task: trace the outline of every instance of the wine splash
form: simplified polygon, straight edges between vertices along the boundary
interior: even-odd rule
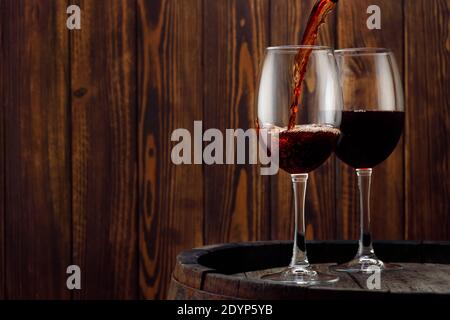
[[[302,85],[308,62],[312,49],[299,49],[295,58],[293,69],[293,96],[290,108],[290,115],[288,129],[291,129],[295,127],[296,120],[296,116],[298,109],[299,101],[302,89]],[[301,45],[314,45],[316,42],[320,25],[324,23],[326,17],[334,8],[338,0],[318,0],[311,11],[305,31],[302,40]]]

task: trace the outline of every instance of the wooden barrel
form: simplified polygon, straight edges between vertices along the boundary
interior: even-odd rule
[[[285,266],[289,263],[292,252],[292,242],[262,242],[234,243],[210,246],[185,251],[178,255],[175,269],[173,273],[168,295],[168,299],[328,299],[333,298],[346,299],[414,297],[425,298],[450,298],[450,242],[418,242],[414,241],[382,242],[374,242],[374,248],[379,258],[387,262],[397,262],[405,268],[400,271],[382,272],[380,289],[367,289],[367,279],[371,274],[353,274],[338,272],[340,279],[336,284],[306,287],[282,284],[261,280],[261,276]],[[353,257],[357,248],[357,243],[352,241],[312,241],[307,244],[308,255],[310,262],[325,268],[332,264],[347,261]]]

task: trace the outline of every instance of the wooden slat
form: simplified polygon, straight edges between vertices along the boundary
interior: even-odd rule
[[[6,99],[3,99],[0,105],[0,299],[4,299],[4,292],[6,287],[5,282],[5,263],[4,265],[5,241],[4,235],[5,229],[5,174],[6,176],[5,167],[5,163],[6,153],[4,136],[6,121],[5,123],[6,103]],[[0,3],[0,61],[7,61],[9,44],[5,41],[7,38],[7,17],[3,16],[8,10],[9,3],[4,1]],[[4,63],[0,63],[0,96],[5,97],[8,86],[4,75],[6,75],[6,67]]]
[[[5,120],[4,136],[5,164],[5,215],[4,220],[5,240],[5,268],[3,274],[6,288],[5,297],[12,299],[69,299],[71,294],[66,287],[66,269],[70,262],[70,173],[67,90],[68,86],[68,35],[65,23],[65,12],[66,6],[64,1],[12,1],[2,1],[1,20],[2,20],[1,81],[2,112]]]
[[[171,134],[174,129],[186,128],[193,134],[193,120],[202,120],[202,0],[186,0],[148,1],[140,0],[138,4],[138,56],[139,60],[138,99],[139,110],[138,121],[140,230],[139,235],[140,260],[139,273],[140,294],[145,299],[165,298],[176,256],[181,250],[201,245],[203,240],[203,190],[202,167],[198,165],[174,165],[171,161],[171,150],[175,143],[171,143]]]
[[[0,113],[0,171],[1,175],[0,180],[0,299],[4,299],[5,281],[5,265],[4,263],[5,259],[4,255],[5,251],[5,239],[4,235],[5,231],[5,202],[4,196],[5,190],[4,186],[5,180],[5,156],[4,133],[4,120],[5,106],[6,105],[2,104]],[[3,81],[0,90],[0,94],[4,92],[3,89]],[[0,71],[4,71],[2,67],[0,67]],[[4,57],[3,56],[0,52],[0,57]],[[4,34],[0,35],[3,40],[3,35]],[[3,44],[0,45],[3,49]]]
[[[380,0],[347,0],[339,3],[338,10],[337,47],[341,48],[350,47],[384,47],[392,49],[396,58],[400,71],[403,70],[403,30],[402,1]],[[375,167],[372,180],[371,213],[372,232],[375,239],[404,239],[404,193],[403,170],[404,154],[403,149],[404,145],[402,137],[394,151],[387,160]],[[357,190],[356,174],[353,169],[338,160],[337,167],[336,186],[338,219],[337,224],[339,238],[350,239],[359,237],[359,200]],[[378,5],[381,10],[381,30],[369,30],[366,25],[366,19],[370,16],[366,12],[368,5]]]
[[[333,156],[324,164],[309,175],[306,199],[306,209],[307,239],[336,239],[335,194],[335,161]],[[299,44],[311,10],[316,0],[299,1],[295,0],[278,0],[271,2],[271,45]],[[280,170],[278,175],[271,177],[271,239],[292,239],[293,227],[292,184],[289,174]],[[334,12],[328,16],[325,24],[320,28],[318,44],[334,47],[335,39],[335,31],[336,13]]]
[[[225,300],[234,299],[231,297],[226,297],[222,295],[218,295],[207,292],[191,287],[187,286],[173,278],[172,277],[170,284],[167,297],[168,300]]]
[[[228,128],[241,128],[245,130],[254,126],[256,115],[256,95],[259,72],[265,48],[268,44],[269,5],[267,0],[247,0],[213,1],[204,0],[204,49],[203,54],[204,64],[204,102],[203,121],[204,129],[216,128],[224,132]],[[215,243],[227,241],[239,241],[251,239],[264,239],[269,237],[268,182],[267,178],[260,175],[258,165],[220,165],[214,166],[204,166],[205,243]]]
[[[137,195],[136,98],[136,45],[135,2],[127,0],[78,1],[82,11],[81,31],[71,31],[72,106],[73,220],[73,261],[81,267],[82,275],[82,290],[75,293],[75,298],[83,299],[136,298],[138,294],[137,281]]]
[[[176,264],[173,271],[171,281],[175,279],[180,282],[190,287],[200,289],[203,283],[203,279],[207,272],[216,270],[209,267],[202,266],[198,264],[198,260],[203,256],[205,256],[208,252],[207,247],[203,247],[198,250],[192,249],[194,250],[185,251],[177,255]]]
[[[440,0],[431,1],[423,0],[405,0],[405,44],[408,49],[405,60],[406,78],[406,104],[407,108],[406,119],[406,172],[405,176],[406,196],[406,238],[411,239],[450,239],[450,203],[449,199],[450,191],[450,92],[449,88],[450,50],[449,26],[450,20],[450,1]]]

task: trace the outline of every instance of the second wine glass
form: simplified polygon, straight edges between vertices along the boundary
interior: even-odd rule
[[[370,228],[370,192],[372,172],[372,168],[384,161],[394,150],[402,134],[404,119],[403,93],[398,68],[393,54],[390,50],[381,48],[349,48],[335,51],[342,87],[344,108],[342,113],[341,136],[338,141],[336,152],[337,157],[345,163],[355,169],[358,183],[360,202],[360,232],[359,249],[353,260],[337,266],[334,270],[353,272],[372,272],[372,266],[378,267],[382,270],[396,270],[401,269],[400,265],[385,263],[376,257],[372,244],[372,238]]]

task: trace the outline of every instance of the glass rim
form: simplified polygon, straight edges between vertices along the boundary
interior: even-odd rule
[[[332,48],[328,46],[316,45],[282,45],[278,46],[270,46],[265,49],[269,51],[273,51],[288,52],[293,51],[297,52],[300,49],[310,49],[316,51],[331,51],[332,53],[333,49]]]
[[[335,55],[342,55],[340,56],[347,55],[355,55],[357,56],[362,55],[366,55],[387,54],[391,54],[392,50],[388,48],[374,47],[360,47],[358,48],[346,48],[338,49],[334,50]]]

